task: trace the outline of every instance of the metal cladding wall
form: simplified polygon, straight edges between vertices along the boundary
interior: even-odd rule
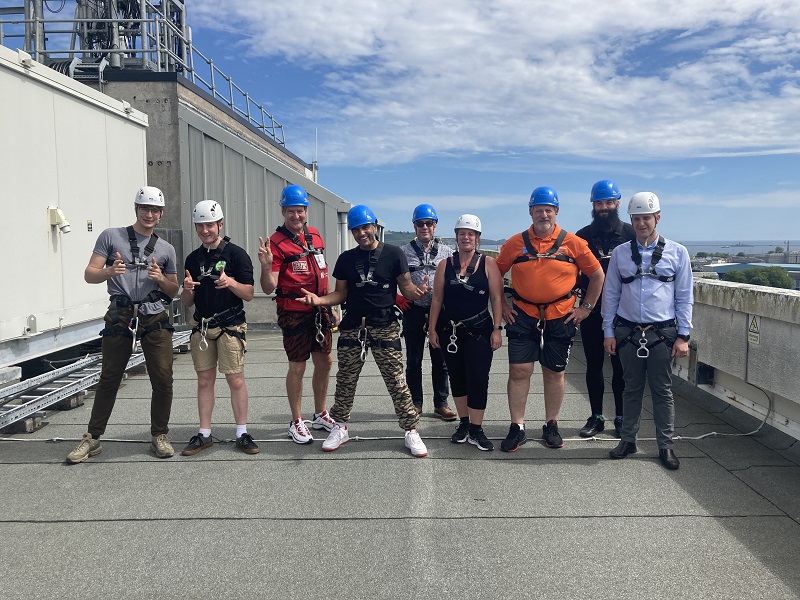
[[[0,45],[0,112],[3,116],[0,155],[3,178],[3,206],[13,210],[6,222],[6,267],[24,272],[24,284],[16,285],[8,283],[0,297],[0,367],[97,338],[108,302],[105,285],[87,285],[82,276],[100,230],[133,223],[133,196],[146,179],[146,115],[38,63],[29,63],[26,57]],[[67,235],[50,223],[48,207],[60,207],[72,228]]]
[[[254,264],[257,296],[247,307],[249,323],[275,322],[274,306],[261,292],[257,281],[260,271],[257,256],[259,237],[268,238],[283,221],[279,201],[282,190],[288,184],[299,184],[307,190],[309,198],[308,223],[318,229],[326,243],[326,258],[332,266],[341,251],[349,247],[350,235],[342,235],[349,203],[299,173],[293,168],[255,147],[234,133],[214,122],[188,104],[181,102],[178,107],[182,200],[184,204],[182,228],[186,233],[184,244],[187,253],[199,244],[191,219],[192,208],[199,201],[209,199],[218,201],[222,205],[225,216],[224,233],[249,252]]]

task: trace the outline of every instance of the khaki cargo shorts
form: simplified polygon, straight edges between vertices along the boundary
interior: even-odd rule
[[[246,341],[223,332],[221,328],[217,327],[208,329],[206,333],[206,341],[209,346],[202,351],[200,347],[201,339],[201,332],[195,332],[191,335],[190,348],[195,371],[199,372],[209,370],[219,366],[219,372],[226,375],[244,372],[244,355],[246,348]],[[245,333],[247,329],[247,324],[243,323],[225,328],[230,330]]]

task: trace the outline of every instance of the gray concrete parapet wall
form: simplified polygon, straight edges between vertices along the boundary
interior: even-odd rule
[[[690,377],[703,388],[756,416],[766,416],[771,405],[772,414],[768,422],[800,439],[800,388],[797,384],[797,377],[800,370],[800,292],[752,285],[703,279],[695,280],[692,342],[693,354],[690,363],[696,367]],[[707,382],[700,372],[706,365],[713,368],[713,374]]]

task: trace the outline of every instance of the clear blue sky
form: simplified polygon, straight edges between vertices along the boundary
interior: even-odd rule
[[[287,147],[308,162],[318,158],[320,184],[351,202],[368,204],[392,230],[409,230],[411,210],[422,201],[433,204],[439,212],[441,234],[465,211],[482,217],[485,237],[504,238],[530,224],[526,205],[533,187],[554,186],[562,200],[558,223],[572,231],[589,222],[589,189],[597,179],[612,178],[623,191],[623,209],[633,192],[656,191],[662,202],[661,233],[679,240],[800,240],[800,3],[795,0],[678,0],[599,2],[592,0],[481,0],[392,1],[358,0],[238,0],[234,2],[191,0],[186,7],[195,45],[284,124]]]

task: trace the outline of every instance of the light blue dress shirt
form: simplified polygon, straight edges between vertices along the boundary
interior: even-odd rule
[[[613,250],[603,289],[602,304],[603,330],[606,338],[614,337],[614,319],[616,315],[634,323],[651,323],[676,319],[678,335],[689,334],[692,326],[693,284],[690,257],[687,249],[682,245],[666,239],[661,259],[655,266],[655,274],[676,278],[671,282],[663,282],[653,277],[646,276],[636,279],[627,285],[620,280],[635,274],[638,269],[632,258],[630,243],[621,244]],[[642,271],[647,272],[658,239],[646,248],[636,241],[642,258]]]

